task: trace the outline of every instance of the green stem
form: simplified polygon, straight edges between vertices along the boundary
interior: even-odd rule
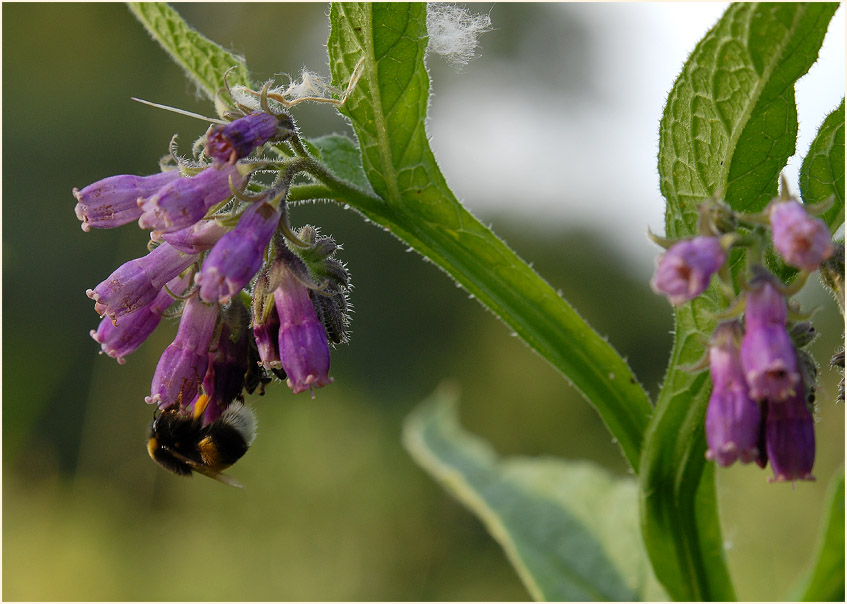
[[[317,161],[309,161],[304,169],[323,185],[300,185],[295,192],[298,199],[305,199],[309,195],[342,201],[355,208],[372,221],[385,227],[393,234],[444,269],[484,305],[502,320],[535,351],[556,368],[595,406],[633,469],[638,471],[643,437],[652,409],[649,399],[626,363],[605,339],[599,336],[555,290],[487,228],[461,207],[456,205],[466,232],[459,234],[448,228],[441,228],[420,220],[338,178]],[[465,233],[473,233],[473,238],[466,238]]]
[[[366,214],[379,213],[386,210],[387,206],[381,198],[363,191],[354,185],[335,176],[325,165],[318,161],[310,158],[303,164],[303,170],[322,183],[293,186],[289,198],[293,201],[298,201],[310,199],[321,199],[326,198],[345,203],[360,210]]]

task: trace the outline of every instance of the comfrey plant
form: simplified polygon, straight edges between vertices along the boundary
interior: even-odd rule
[[[339,245],[309,225],[292,231],[287,216],[288,193],[297,174],[322,170],[301,143],[293,118],[284,110],[302,99],[288,101],[285,92],[272,91],[268,82],[259,93],[243,87],[233,92],[225,82],[217,97],[225,120],[217,120],[194,147],[202,152],[196,162],[180,159],[174,149],[161,163],[162,173],[147,176],[115,175],[73,192],[78,202],[75,210],[84,230],[113,228],[133,222],[152,232],[148,255],[124,264],[88,293],[102,319],[99,328],[90,332],[105,353],[121,362],[146,340],[172,305],[171,316],[180,316],[178,333],[159,359],[146,402],[158,406],[148,445],[151,457],[165,467],[185,476],[197,471],[234,484],[220,473],[244,454],[254,438],[255,418],[244,404],[243,390],[251,393],[276,377],[284,380],[295,394],[330,385],[330,346],[347,341],[349,275],[345,265],[334,257]],[[272,174],[273,184],[263,186],[256,176]],[[246,103],[233,101],[239,94]]]
[[[742,293],[734,301],[728,314],[744,313],[744,326],[736,319],[718,323],[708,348],[708,365],[713,386],[705,416],[707,458],[721,466],[754,461],[763,468],[770,461],[776,481],[812,480],[815,446],[813,419],[817,365],[806,349],[817,335],[809,321],[789,321],[787,296],[801,288],[810,273],[818,269],[834,273],[836,283],[843,272],[843,246],[831,264],[823,266],[836,252],[827,225],[807,212],[822,212],[835,202],[831,199],[818,208],[808,208],[788,195],[788,184],[783,180],[782,197],[773,200],[760,215],[737,214],[719,200],[708,200],[700,207],[699,236],[671,243],[654,236],[654,240],[668,249],[659,259],[651,285],[655,292],[665,294],[674,306],[689,302],[706,292],[713,274],[721,280],[722,291],[735,295],[728,264],[730,249],[745,249],[748,266],[747,275],[742,275]],[[802,270],[789,288],[764,266],[762,252],[770,242],[788,266]]]
[[[597,409],[632,471],[622,478],[584,461],[540,459],[501,461],[486,443],[464,431],[457,422],[457,393],[443,387],[407,419],[402,439],[412,457],[489,526],[534,598],[557,600],[734,600],[718,515],[714,467],[755,462],[798,490],[815,476],[815,414],[830,401],[818,387],[818,365],[808,348],[817,333],[792,297],[815,272],[844,309],[844,238],[832,239],[844,222],[844,103],[826,117],[804,159],[796,198],[779,176],[796,146],[797,126],[793,84],[813,65],[837,4],[733,4],[691,53],[669,95],[660,127],[658,170],[666,207],[665,249],[650,285],[673,303],[676,325],[670,363],[659,395],[652,401],[624,359],[555,290],[459,203],[437,167],[426,133],[429,83],[425,60],[428,48],[464,65],[490,22],[460,12],[402,3],[332,4],[328,48],[332,85],[309,73],[285,89],[254,85],[242,60],[188,28],[176,12],[162,3],[131,4],[137,17],[219,109],[191,162],[171,153],[157,175],[112,177],[75,192],[84,230],[137,223],[152,232],[150,254],[126,264],[88,293],[104,320],[92,336],[121,363],[167,315],[181,314],[178,334],[157,365],[147,401],[158,406],[147,449],[157,462],[180,475],[196,471],[215,476],[242,456],[252,442],[255,419],[241,399],[276,376],[297,394],[329,384],[330,345],[345,342],[350,282],[336,243],[313,227],[291,228],[287,211],[289,203],[330,199],[363,214],[439,266],[564,376]],[[825,510],[810,510],[824,526],[815,555],[790,596],[810,600],[844,599],[843,476],[836,478]],[[357,142],[340,135],[302,138],[288,109],[303,101],[330,102],[351,123]],[[843,351],[836,351],[831,365],[843,368]],[[774,484],[774,499],[791,495]]]

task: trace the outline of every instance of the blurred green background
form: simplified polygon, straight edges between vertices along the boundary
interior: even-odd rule
[[[146,455],[143,438],[153,412],[143,401],[158,356],[173,336],[174,325],[164,325],[123,367],[100,355],[88,333],[99,321],[84,293],[126,260],[143,254],[147,234],[132,226],[83,234],[73,213],[72,189],[116,173],[152,173],[175,132],[184,150],[205,129],[203,123],[131,102],[135,96],[207,114],[213,111],[121,4],[3,4],[3,599],[10,600],[524,600],[529,596],[482,525],[417,469],[399,443],[404,415],[448,377],[461,385],[464,425],[491,441],[500,453],[592,459],[619,474],[626,471],[622,458],[594,412],[564,381],[432,265],[405,251],[405,246],[352,213],[330,205],[295,208],[293,224],[316,223],[342,243],[355,283],[352,343],[333,352],[334,383],[311,399],[278,385],[251,401],[261,422],[257,444],[230,472],[248,487],[232,490],[206,478],[181,479],[158,468]],[[648,391],[656,393],[671,342],[671,310],[646,284],[653,266],[619,254],[605,242],[615,234],[584,230],[540,215],[479,213],[629,359]],[[718,472],[725,536],[741,599],[779,599],[812,552],[823,493],[844,458],[844,407],[831,404],[836,380],[827,370],[822,384],[816,484],[768,485],[769,472],[742,466]],[[257,81],[305,66],[326,74],[327,7],[322,4],[244,4],[180,4],[179,11],[205,35],[245,56]],[[484,37],[484,57],[512,54],[548,17],[548,5],[498,5],[493,15],[496,29]],[[590,94],[592,43],[575,16],[547,62],[574,55],[586,57],[574,77],[555,82],[576,98]],[[818,289],[805,296],[806,307],[820,306],[818,359],[825,362],[841,335],[833,303]],[[329,106],[300,107],[294,115],[308,137],[348,129]],[[430,59],[436,94],[464,80],[439,60]],[[458,197],[473,200],[474,190],[461,190]]]

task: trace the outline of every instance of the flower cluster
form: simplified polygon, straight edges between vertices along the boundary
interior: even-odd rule
[[[785,194],[772,202],[762,215],[739,215],[715,199],[702,203],[700,215],[700,236],[674,242],[653,238],[668,250],[659,257],[651,285],[654,291],[666,295],[673,305],[682,305],[705,293],[715,275],[724,291],[734,297],[728,261],[731,248],[747,249],[748,273],[740,278],[743,290],[713,334],[707,353],[713,387],[706,411],[705,426],[708,449],[705,456],[721,466],[754,462],[764,468],[769,461],[776,481],[814,480],[812,473],[815,455],[814,408],[817,365],[805,349],[817,335],[809,322],[791,320],[799,314],[788,297],[803,285],[806,277],[833,256],[835,249],[825,222],[810,215],[805,206]],[[801,271],[790,288],[764,267],[763,250],[770,243],[786,265]]]
[[[303,169],[305,149],[287,112],[274,113],[263,97],[261,111],[238,105],[242,115],[211,127],[205,135],[204,156],[191,163],[172,154],[161,173],[148,176],[116,175],[72,191],[77,200],[75,211],[84,231],[117,227],[133,221],[152,232],[148,254],[125,263],[88,293],[102,321],[90,334],[104,352],[121,363],[144,342],[165,316],[180,316],[176,337],[160,356],[146,401],[168,417],[154,425],[149,454],[161,464],[182,475],[193,469],[213,476],[240,456],[252,440],[244,426],[252,422],[242,409],[244,391],[251,393],[276,378],[285,379],[295,394],[330,384],[330,346],[346,341],[350,282],[346,267],[334,257],[339,245],[310,226],[294,231],[288,224],[287,197],[293,178]],[[243,436],[240,450],[222,466],[219,447],[226,440],[220,434]],[[269,160],[261,155],[266,144],[288,144],[282,161]],[[197,450],[184,449],[186,441],[162,430],[195,430]],[[260,172],[277,174],[270,187],[254,177]],[[241,423],[225,430],[220,422]],[[178,442],[165,451],[156,450]]]

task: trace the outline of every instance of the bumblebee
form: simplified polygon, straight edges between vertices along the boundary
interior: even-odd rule
[[[257,422],[253,411],[239,401],[232,402],[219,418],[204,426],[202,419],[203,413],[209,402],[209,397],[204,394],[199,397],[192,410],[186,414],[186,410],[178,406],[166,409],[158,413],[150,426],[147,447],[150,457],[164,468],[178,475],[189,476],[196,472],[233,486],[242,487],[237,481],[221,473],[244,455],[254,440]]]

